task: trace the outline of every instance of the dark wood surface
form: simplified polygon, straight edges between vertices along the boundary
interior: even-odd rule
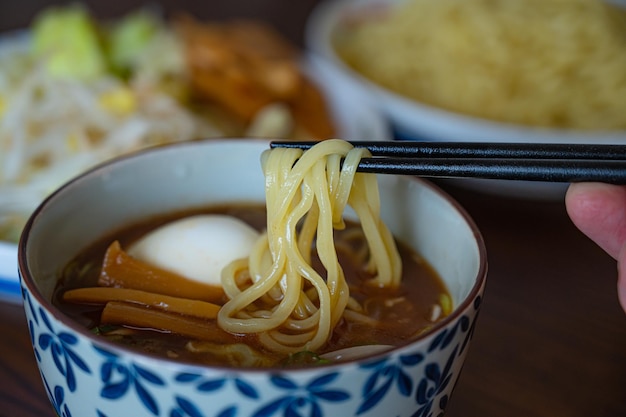
[[[448,408],[447,417],[588,417],[626,417],[626,315],[619,306],[616,293],[616,263],[574,228],[567,217],[562,201],[528,201],[489,196],[444,184],[445,188],[464,205],[481,229],[487,245],[489,260],[487,292],[472,345],[462,374]],[[40,380],[21,306],[0,303],[0,417],[41,417],[54,415]],[[162,2],[165,12],[184,10],[204,19],[219,19],[240,16],[264,18],[296,43],[302,44],[303,23],[316,2],[312,0],[198,1]],[[0,2],[0,31],[25,27],[36,12],[49,3],[42,0],[6,1]],[[115,17],[136,5],[131,1],[88,2],[99,16]]]

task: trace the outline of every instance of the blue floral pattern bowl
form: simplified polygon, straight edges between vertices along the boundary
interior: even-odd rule
[[[268,417],[405,416],[422,417],[443,415],[459,375],[470,344],[484,291],[486,271],[486,255],[482,238],[470,218],[455,202],[431,184],[413,178],[381,177],[381,195],[384,218],[396,236],[415,246],[438,271],[448,286],[456,306],[453,313],[418,339],[404,346],[363,359],[302,369],[259,369],[200,366],[139,353],[103,340],[69,319],[52,305],[56,274],[80,249],[106,231],[143,216],[204,203],[230,201],[263,201],[262,176],[257,158],[268,142],[247,140],[212,140],[148,150],[99,167],[66,184],[39,207],[27,225],[18,252],[23,301],[35,356],[48,397],[59,417],[88,417],[153,416],[182,417]]]

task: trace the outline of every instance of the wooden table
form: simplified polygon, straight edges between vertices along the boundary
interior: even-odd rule
[[[490,197],[446,184],[445,188],[464,205],[480,227],[486,241],[489,257],[488,285],[481,315],[466,364],[449,406],[447,417],[534,417],[577,416],[611,417],[626,416],[626,315],[619,306],[616,294],[616,263],[574,228],[567,217],[562,202],[508,200],[501,197]],[[32,350],[30,338],[21,306],[0,304],[0,382],[0,416],[21,417],[54,416],[42,385]],[[172,6],[173,2],[162,2],[165,11],[185,9],[202,18],[222,18],[234,16],[251,16],[266,19],[297,43],[301,43],[303,23],[316,0],[236,0],[204,2],[187,0]],[[24,27],[46,1],[0,2],[0,31]],[[110,1],[92,6],[100,16],[115,16],[133,7],[133,1]]]

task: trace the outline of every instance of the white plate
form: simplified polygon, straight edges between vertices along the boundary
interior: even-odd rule
[[[333,79],[327,79],[323,76],[328,72],[327,63],[313,56],[307,55],[304,58],[304,65],[307,73],[320,87],[324,91],[338,130],[338,137],[348,139],[371,140],[392,140],[392,133],[385,119],[376,108],[360,98],[357,94],[352,93],[350,87],[343,84],[337,84]],[[11,243],[0,241],[0,300],[21,303],[21,291],[19,285],[17,267],[17,246]],[[26,39],[24,32],[0,36],[0,57],[11,49],[22,48]]]
[[[17,249],[16,245],[9,243],[0,241],[0,301],[21,302],[21,292],[18,280],[17,261]]]
[[[307,23],[305,38],[306,46],[315,54],[328,62],[326,79],[333,79],[336,84],[347,84],[352,89],[360,92],[384,113],[392,123],[396,138],[407,140],[473,142],[510,142],[622,144],[626,144],[626,132],[586,133],[582,132],[540,128],[532,128],[484,120],[428,106],[395,94],[369,80],[347,66],[335,52],[331,42],[334,31],[341,26],[345,18],[367,8],[374,10],[378,7],[392,6],[406,0],[327,0],[317,5]],[[483,180],[463,179],[461,180],[448,180],[458,185],[489,194],[518,198],[538,200],[562,200],[568,184],[526,181]],[[626,5],[626,0],[612,0],[615,4]]]

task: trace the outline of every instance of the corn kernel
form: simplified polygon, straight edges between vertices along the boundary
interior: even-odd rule
[[[135,111],[137,104],[136,99],[133,93],[129,88],[121,87],[102,94],[99,99],[100,106],[106,110],[112,113],[120,116],[129,114]]]
[[[79,148],[79,144],[78,137],[74,134],[69,134],[66,140],[67,149],[71,152],[78,152]]]

